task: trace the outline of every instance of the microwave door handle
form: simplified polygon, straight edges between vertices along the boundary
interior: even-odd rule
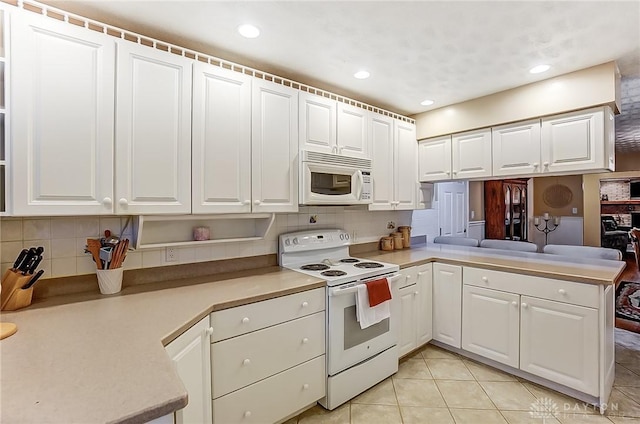
[[[361,198],[363,187],[364,182],[363,177],[362,171],[358,169],[357,174],[359,183],[358,185],[357,194],[356,196],[357,200],[360,200]]]

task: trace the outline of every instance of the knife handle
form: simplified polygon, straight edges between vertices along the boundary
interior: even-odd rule
[[[28,252],[28,249],[22,249],[15,262],[13,265],[13,269],[16,270],[17,270],[22,261],[24,260]]]
[[[29,288],[33,286],[42,275],[43,275],[44,271],[42,268],[41,270],[36,273],[26,284],[21,287],[24,290]]]

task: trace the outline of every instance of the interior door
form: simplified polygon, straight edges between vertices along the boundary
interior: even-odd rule
[[[467,182],[459,182],[437,183],[438,191],[440,235],[444,236],[467,237],[468,216],[467,212],[468,206],[468,189]]]

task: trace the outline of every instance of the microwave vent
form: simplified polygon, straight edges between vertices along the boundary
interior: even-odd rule
[[[353,167],[359,169],[368,169],[372,167],[372,160],[347,156],[310,151],[302,151],[302,162],[313,162],[318,163]]]

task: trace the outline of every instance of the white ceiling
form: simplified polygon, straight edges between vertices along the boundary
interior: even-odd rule
[[[501,2],[479,1],[221,1],[52,1],[44,2],[72,12],[302,82],[400,113],[409,115],[474,98],[617,59],[624,80],[633,81],[640,77],[640,1],[515,1]],[[252,23],[260,28],[261,36],[256,39],[244,39],[235,30],[241,23]],[[640,107],[635,107],[635,114],[622,123],[636,127],[635,137],[639,144]],[[527,72],[531,67],[542,63],[551,65],[550,71],[535,76]],[[372,75],[368,80],[356,80],[352,74],[361,69],[367,69]],[[436,101],[432,107],[421,106],[420,102],[427,98]]]

